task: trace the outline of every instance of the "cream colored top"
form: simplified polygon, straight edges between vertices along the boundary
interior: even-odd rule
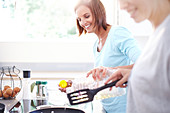
[[[132,71],[132,73],[129,80],[128,97],[127,104],[127,113],[170,113],[170,14],[164,21],[156,30],[150,38],[143,52],[137,61]]]

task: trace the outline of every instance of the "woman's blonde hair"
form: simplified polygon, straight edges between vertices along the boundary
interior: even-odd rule
[[[80,5],[84,5],[88,7],[92,13],[93,17],[94,22],[95,20],[94,27],[96,27],[99,32],[101,27],[102,28],[105,30],[108,28],[106,27],[110,24],[107,24],[106,19],[106,12],[104,6],[101,2],[100,0],[79,0],[78,4],[77,4],[74,9],[75,13],[77,9]],[[78,19],[76,19],[77,27],[79,31],[79,37],[84,31],[85,35],[87,32],[84,28],[80,26]]]

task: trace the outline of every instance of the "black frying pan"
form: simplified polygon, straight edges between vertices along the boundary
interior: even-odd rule
[[[57,107],[55,108],[45,108],[32,111],[28,112],[31,113],[86,113],[83,111],[78,109],[72,108],[65,108],[61,107]]]

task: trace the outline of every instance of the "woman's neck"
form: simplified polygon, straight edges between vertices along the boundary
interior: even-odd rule
[[[152,15],[150,16],[149,20],[152,24],[153,28],[156,29],[165,19],[170,13],[170,2],[168,0],[165,0],[161,1],[161,2],[156,5],[158,5],[156,9],[155,7],[155,10],[154,10]],[[151,16],[154,15],[156,16]],[[159,9],[158,7],[159,5]]]
[[[105,40],[106,39],[111,27],[112,26],[107,26],[107,29],[106,30],[102,28],[101,27],[100,31],[96,31],[95,33],[97,36],[99,40]]]

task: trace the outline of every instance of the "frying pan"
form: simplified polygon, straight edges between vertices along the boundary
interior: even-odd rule
[[[86,113],[84,111],[77,109],[73,108],[69,108],[65,107],[67,108],[61,107],[54,107],[50,108],[44,108],[31,111],[28,113]]]

